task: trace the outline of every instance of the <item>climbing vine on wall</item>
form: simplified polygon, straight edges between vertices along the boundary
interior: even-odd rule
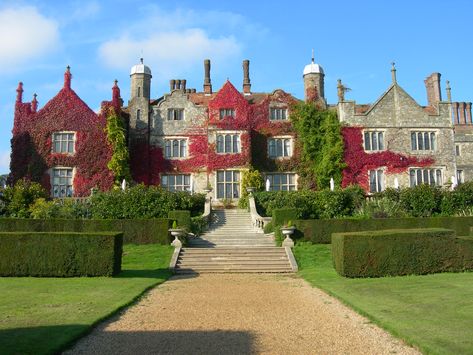
[[[434,161],[431,157],[422,159],[393,152],[388,150],[379,152],[368,153],[364,151],[363,144],[362,127],[343,127],[342,131],[344,143],[344,159],[346,163],[346,167],[343,171],[343,175],[342,186],[345,187],[354,184],[358,184],[368,191],[369,187],[368,171],[374,169],[385,167],[385,174],[401,173],[406,171],[409,166],[423,167],[433,165]]]
[[[292,107],[292,109],[290,117],[297,134],[299,149],[301,149],[301,162],[298,168],[300,179],[300,185],[309,188],[316,188],[321,189],[329,187],[330,179],[333,178],[337,186],[342,183],[342,171],[345,166],[343,158],[344,147],[340,124],[338,120],[336,112],[332,110],[323,110],[319,108],[313,103],[298,103]]]
[[[126,140],[126,131],[122,120],[119,116],[114,108],[108,107],[106,119],[107,120],[106,127],[107,140],[111,147],[113,152],[110,160],[107,164],[108,169],[114,174],[115,185],[119,185],[123,179],[130,181],[131,177],[129,163],[129,153]]]

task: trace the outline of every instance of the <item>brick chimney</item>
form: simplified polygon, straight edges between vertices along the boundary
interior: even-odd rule
[[[460,102],[459,105],[459,123],[463,125],[466,124],[465,109],[465,102]]]
[[[466,105],[466,123],[468,124],[472,124],[472,115],[471,110],[472,104],[471,102],[467,102]]]
[[[424,82],[426,87],[428,103],[429,106],[432,106],[441,101],[442,101],[441,94],[440,84],[440,80],[441,74],[439,73],[433,73],[428,77],[424,80]]]
[[[212,94],[212,88],[210,74],[211,64],[209,59],[205,59],[204,62],[204,84],[203,86],[205,95],[209,95]]]
[[[244,95],[250,95],[251,93],[251,86],[249,74],[249,60],[244,60],[242,65],[243,67],[243,91]]]

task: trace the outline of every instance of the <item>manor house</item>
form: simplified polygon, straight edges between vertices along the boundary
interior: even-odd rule
[[[124,119],[130,155],[130,166],[134,181],[152,185],[159,185],[166,189],[200,192],[212,187],[211,196],[218,200],[240,198],[242,172],[252,166],[262,172],[269,190],[298,190],[297,168],[300,160],[297,136],[290,122],[291,107],[298,99],[281,89],[265,93],[252,91],[248,59],[243,61],[242,82],[239,89],[228,80],[216,91],[211,79],[211,61],[205,59],[202,91],[188,87],[185,79],[170,79],[168,92],[157,98],[151,97],[152,70],[140,60],[130,71],[130,97],[125,108],[116,82],[112,89],[112,101],[103,101],[100,113],[93,112],[77,95],[71,87],[72,75],[68,67],[64,75],[64,88],[40,110],[35,96],[31,102],[23,102],[23,83],[18,85],[12,143],[11,181],[27,177],[42,183],[52,197],[87,196],[92,188],[111,189],[114,178],[107,166],[113,152],[105,135],[106,115],[112,109]],[[427,106],[419,105],[397,82],[394,64],[392,70],[392,84],[373,104],[360,104],[345,99],[346,87],[338,80],[338,103],[330,104],[326,102],[324,90],[324,69],[313,60],[303,70],[304,100],[325,109],[336,110],[341,123],[345,147],[345,164],[342,185],[359,184],[369,193],[381,191],[388,187],[412,186],[423,183],[441,186],[461,183],[473,177],[473,127],[470,103],[452,102],[447,81],[447,100],[442,100],[440,74],[435,72],[426,78]]]

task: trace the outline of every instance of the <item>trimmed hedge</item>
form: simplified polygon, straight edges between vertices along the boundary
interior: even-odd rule
[[[470,235],[470,226],[473,226],[473,217],[432,217],[428,218],[406,218],[384,219],[346,219],[316,220],[299,220],[295,221],[296,228],[303,233],[303,239],[315,243],[327,244],[331,242],[331,237],[332,233],[337,233],[363,231],[393,229],[437,228],[445,228],[454,230],[458,236],[465,236]]]
[[[68,277],[85,276],[111,276],[117,274],[121,271],[121,265],[123,238],[123,234],[114,232],[92,233],[52,232],[1,232],[0,237],[0,276],[14,276]]]
[[[176,210],[174,211],[169,211],[168,216],[168,218],[174,221],[174,219],[177,223],[178,228],[182,228],[188,231],[192,230],[191,229],[191,215],[190,211],[186,210]]]
[[[413,274],[426,274],[449,271],[462,271],[472,269],[471,259],[473,251],[473,239],[469,237],[457,239],[453,230],[438,228],[428,229],[404,229],[369,231],[346,233],[333,233],[332,238],[332,251],[334,266],[340,275],[348,277],[372,277],[393,276]]]
[[[150,244],[154,243],[166,245],[172,241],[167,230],[171,227],[172,221],[168,219],[154,219],[132,220],[123,219],[113,220],[61,219],[26,219],[0,218],[0,232],[100,232],[105,232],[110,231],[123,232],[123,239],[125,244]]]

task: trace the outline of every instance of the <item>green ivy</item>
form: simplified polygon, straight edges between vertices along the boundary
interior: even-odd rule
[[[131,182],[131,176],[129,164],[129,153],[126,141],[125,128],[122,120],[116,113],[114,109],[110,109],[109,113],[107,116],[107,123],[106,127],[107,139],[109,143],[112,147],[113,153],[111,158],[107,165],[108,169],[113,172],[115,184],[119,185],[123,179]]]
[[[342,179],[342,170],[346,167],[343,159],[344,149],[343,139],[341,133],[341,127],[335,110],[322,110],[312,103],[297,103],[292,109],[290,117],[297,134],[298,142],[301,149],[301,162],[298,173],[300,177],[300,186],[307,188],[314,188],[321,189],[329,187],[330,179],[334,179],[336,186],[340,186]]]

